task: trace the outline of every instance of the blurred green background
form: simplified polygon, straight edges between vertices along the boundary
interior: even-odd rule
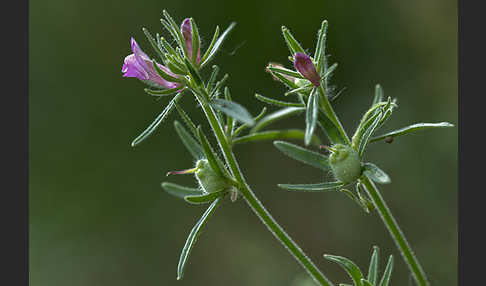
[[[163,32],[159,20],[165,8],[178,21],[190,16],[195,17],[206,48],[216,25],[226,28],[232,20],[239,23],[214,62],[231,75],[228,82],[235,100],[248,107],[252,114],[257,114],[263,105],[253,97],[255,92],[274,98],[282,97],[285,88],[263,71],[269,60],[288,64],[288,53],[280,32],[281,25],[286,25],[308,50],[314,50],[317,31],[323,18],[329,20],[328,47],[331,62],[340,63],[331,82],[339,88],[347,87],[333,105],[350,133],[373,98],[374,84],[381,83],[387,96],[398,97],[399,107],[382,132],[414,123],[448,121],[457,125],[457,2],[451,0],[371,1],[188,1],[39,0],[30,2],[30,279],[34,286],[80,285],[297,285],[303,270],[265,228],[242,200],[225,204],[217,210],[192,252],[184,279],[176,282],[176,265],[187,235],[206,207],[188,205],[164,192],[159,183],[166,180],[188,185],[194,183],[190,176],[165,178],[166,171],[192,167],[192,159],[176,136],[172,122],[178,116],[174,112],[156,134],[134,149],[129,143],[156,117],[168,99],[156,100],[143,92],[144,85],[139,80],[122,78],[121,68],[124,57],[130,53],[129,37],[133,36],[147,53],[155,56],[140,29],[145,26],[153,33]],[[376,212],[368,216],[353,202],[340,193],[318,193],[298,194],[277,189],[276,183],[318,182],[324,176],[318,170],[287,158],[277,151],[270,142],[237,146],[235,151],[249,183],[272,214],[332,281],[349,283],[349,279],[339,266],[323,259],[324,253],[346,256],[367,270],[372,245],[379,245],[382,253],[381,272],[389,253],[397,257],[391,285],[410,285],[408,271]],[[375,143],[370,146],[366,159],[375,162],[392,177],[392,184],[381,186],[381,190],[434,285],[457,285],[457,132],[456,128],[427,131],[399,138],[392,144]],[[198,123],[205,123],[191,96],[181,101]],[[280,122],[279,127],[304,128],[302,116]]]

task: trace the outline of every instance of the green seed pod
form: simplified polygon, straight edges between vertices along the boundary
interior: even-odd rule
[[[329,157],[329,162],[333,173],[336,178],[344,183],[350,183],[358,179],[361,174],[361,165],[360,158],[358,154],[352,147],[345,145],[339,144],[335,144],[331,149],[332,153]]]
[[[221,191],[232,186],[230,184],[226,179],[219,176],[215,173],[206,159],[201,159],[196,162],[196,167],[197,171],[195,173],[196,178],[200,186],[204,192],[209,193],[214,192]]]

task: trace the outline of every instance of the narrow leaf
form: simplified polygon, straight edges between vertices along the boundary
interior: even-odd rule
[[[217,65],[213,65],[212,68],[213,69],[211,73],[210,77],[207,83],[206,89],[209,93],[212,90],[214,83],[219,72],[219,67]]]
[[[190,18],[190,23],[192,35],[192,52],[191,50],[192,58],[192,62],[196,67],[197,65],[197,53],[199,49],[200,39],[199,32],[197,26],[192,18]]]
[[[365,131],[359,142],[358,153],[361,157],[363,154],[366,147],[368,143],[369,139],[377,127],[383,116],[383,113],[380,112],[373,122]]]
[[[442,122],[438,123],[419,123],[415,124],[399,129],[390,132],[370,139],[370,142],[374,142],[385,139],[385,138],[390,137],[395,137],[408,134],[417,131],[426,129],[435,128],[454,127],[454,125],[450,123],[446,122]]]
[[[284,26],[282,26],[282,32],[286,43],[292,55],[293,56],[296,52],[305,53],[304,49],[301,46],[293,36],[288,29]]]
[[[198,236],[205,225],[214,212],[214,211],[219,204],[221,200],[220,198],[216,198],[202,216],[193,228],[190,233],[182,250],[182,251],[177,269],[177,280],[183,279],[184,270],[187,260],[192,249],[197,240]]]
[[[370,282],[371,286],[375,286],[377,282],[378,276],[378,271],[379,253],[379,249],[377,246],[373,246],[373,251],[370,262],[368,274],[367,279]]]
[[[372,283],[365,279],[361,279],[361,281],[360,279],[361,285],[366,286],[376,286],[372,284]]]
[[[298,93],[296,94],[302,93],[306,93],[306,94],[313,89],[314,85],[313,87],[312,83],[310,83],[303,86],[287,91],[284,95],[287,96],[291,94]]]
[[[362,286],[361,281],[362,278],[363,280],[363,276],[359,268],[355,263],[348,259],[344,257],[331,255],[324,255],[324,258],[337,263],[346,270],[346,271],[353,281],[356,286]]]
[[[188,70],[190,74],[197,86],[202,86],[203,83],[201,78],[199,74],[193,66],[191,62],[185,58],[184,61]]]
[[[178,103],[175,103],[175,106],[181,117],[184,121],[184,122],[191,131],[193,135],[197,138],[198,135],[197,134],[196,126],[195,125],[190,118],[185,112],[179,105]]]
[[[221,46],[223,42],[231,30],[235,27],[236,23],[237,22],[232,22],[229,26],[222,34],[214,44],[214,45],[209,53],[206,58],[202,61],[201,68],[205,65],[210,61],[211,61],[214,56]]]
[[[388,286],[390,281],[391,275],[393,268],[394,260],[392,255],[390,255],[388,262],[386,267],[382,278],[379,285],[377,286]]]
[[[165,96],[172,95],[179,92],[181,89],[181,87],[175,87],[177,88],[158,90],[154,90],[146,88],[144,90],[147,94],[155,96]]]
[[[333,190],[333,192],[337,188],[344,185],[342,182],[337,181],[335,182],[328,182],[313,184],[278,184],[279,187],[289,190],[293,190],[310,191],[310,192],[315,191],[326,191]]]
[[[167,81],[171,82],[175,82],[182,83],[183,81],[181,79],[174,77],[171,75],[170,75],[160,68],[154,59],[152,59],[152,63],[158,75]]]
[[[391,183],[391,180],[389,176],[382,170],[374,164],[372,163],[364,163],[364,172],[369,178],[378,183],[382,184],[386,184]]]
[[[327,31],[328,21],[324,20],[321,25],[321,29],[319,31],[318,46],[316,47],[316,51],[314,56],[316,60],[317,64],[317,70],[321,75],[323,70],[322,68],[325,66],[325,47],[326,43]]]
[[[311,138],[314,132],[316,124],[317,124],[318,116],[319,105],[318,102],[319,98],[315,88],[311,93],[308,99],[306,113],[306,125],[305,138],[304,143],[305,141],[305,145],[309,145],[310,143]]]
[[[384,95],[383,89],[382,89],[381,85],[377,84],[375,87],[375,95],[372,104],[372,106],[378,103],[383,101]]]
[[[237,144],[249,142],[260,141],[280,139],[297,139],[304,140],[305,132],[301,130],[297,129],[291,129],[289,130],[277,130],[258,132],[250,134],[245,136],[239,137],[233,140],[233,144]],[[321,143],[320,139],[316,136],[314,134],[310,142],[316,146],[319,146]]]
[[[165,108],[149,126],[136,138],[135,138],[131,144],[132,148],[133,147],[139,144],[155,131],[156,129],[172,110],[174,106],[174,103],[178,101],[182,93],[178,93],[169,103]]]
[[[250,133],[252,133],[256,132],[273,123],[277,121],[300,113],[306,109],[302,107],[287,107],[267,115],[260,120],[258,122],[251,130]]]
[[[305,79],[300,73],[286,68],[280,67],[267,67],[271,72],[283,75],[294,77],[294,78]]]
[[[210,144],[203,132],[201,126],[198,126],[197,130],[199,138],[200,141],[206,158],[207,158],[208,162],[215,173],[221,177],[225,177],[225,172],[221,162],[217,162],[219,161],[217,155],[214,151],[210,145]]]
[[[262,102],[274,105],[284,107],[305,107],[305,105],[300,103],[295,103],[282,101],[273,99],[266,97],[263,96],[259,94],[255,94],[255,97]]]
[[[343,143],[345,142],[340,133],[336,127],[330,120],[327,116],[323,111],[319,110],[319,117],[318,115],[319,122],[318,120],[319,125],[328,138],[332,144]]]
[[[185,196],[194,196],[201,195],[202,193],[199,189],[195,188],[186,187],[176,184],[168,182],[162,182],[161,187],[168,193],[179,198],[184,199]]]
[[[239,104],[235,102],[229,101],[222,99],[215,99],[211,101],[210,105],[217,110],[222,112],[231,117],[250,126],[254,126],[254,120],[247,110]]]
[[[163,52],[155,40],[147,29],[143,27],[142,29],[145,35],[149,41],[152,47],[156,52],[161,59],[164,64],[167,60]]]
[[[329,170],[330,166],[329,167],[328,157],[322,154],[308,150],[299,146],[287,142],[279,141],[275,141],[274,144],[278,149],[286,155],[296,160],[301,162],[315,167],[325,171]]]
[[[223,191],[213,192],[205,194],[193,195],[188,195],[184,197],[184,200],[192,204],[204,204],[209,203],[222,196],[228,191],[224,190]]]
[[[201,146],[186,130],[178,121],[174,121],[174,126],[176,130],[176,131],[184,145],[195,159],[197,160],[201,159],[205,157],[203,150]]]
[[[174,33],[176,37],[174,38],[179,42],[179,46],[182,47],[183,51],[185,56],[188,57],[188,51],[187,51],[183,35],[182,34],[179,27],[166,10],[163,10],[163,14],[169,23],[173,30],[173,34]]]
[[[204,61],[205,63],[205,61],[211,52],[218,38],[219,34],[219,26],[216,26],[215,32],[209,46],[201,59],[202,64]]]

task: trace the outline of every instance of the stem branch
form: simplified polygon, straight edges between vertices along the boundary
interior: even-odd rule
[[[379,214],[387,228],[400,251],[401,254],[413,275],[414,278],[419,286],[428,286],[430,285],[422,268],[414,253],[402,232],[380,193],[373,182],[365,175],[361,177],[360,181],[365,187],[365,189],[372,200]]]
[[[323,274],[297,244],[291,238],[274,219],[261,203],[247,184],[229,144],[221,125],[217,119],[215,112],[204,98],[204,95],[195,93],[196,96],[214,132],[220,147],[224,155],[226,161],[232,173],[239,185],[239,190],[242,195],[255,213],[266,226],[269,230],[286,248],[319,285],[330,286],[334,286]]]

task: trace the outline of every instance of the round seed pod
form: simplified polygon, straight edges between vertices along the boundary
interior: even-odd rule
[[[332,153],[329,157],[329,162],[333,173],[336,178],[337,179],[345,184],[350,183],[356,180],[360,177],[362,168],[361,165],[361,161],[358,153],[351,147],[346,145],[340,144],[336,144],[332,146]]]
[[[216,192],[221,191],[231,186],[227,180],[217,175],[211,167],[206,159],[201,159],[196,162],[196,166],[197,170],[195,173],[196,178],[202,190],[207,193]]]

